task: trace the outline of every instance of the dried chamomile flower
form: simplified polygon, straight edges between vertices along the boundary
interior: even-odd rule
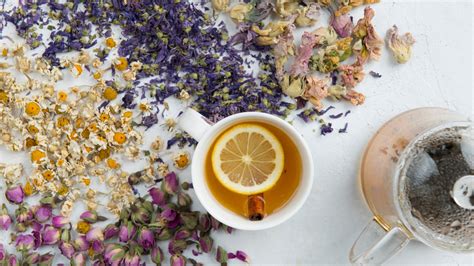
[[[159,163],[158,166],[157,171],[159,176],[162,177],[166,176],[169,172],[169,168],[167,164],[165,163]]]
[[[21,164],[0,164],[0,174],[4,179],[7,185],[11,185],[18,182],[22,176],[23,172],[23,165]]]
[[[299,1],[297,0],[276,0],[276,11],[278,15],[284,18],[285,18],[297,13],[298,11],[299,5]]]
[[[183,169],[184,169],[188,166],[190,162],[190,158],[189,153],[188,153],[184,151],[180,151],[182,152],[178,152],[173,158],[173,162],[175,167],[182,170]]]
[[[29,59],[25,56],[16,56],[15,59],[16,69],[23,73],[28,73],[31,69],[31,63]]]
[[[305,89],[304,78],[302,77],[291,77],[287,74],[286,73],[280,83],[283,93],[291,97],[297,97],[303,95]]]
[[[190,96],[188,92],[184,90],[181,90],[178,96],[179,99],[182,100],[189,100],[190,98]]]
[[[386,36],[388,46],[392,52],[393,56],[397,62],[401,64],[406,63],[410,59],[411,55],[411,48],[415,41],[411,33],[406,33],[402,35],[398,35],[398,27],[395,25],[387,31],[387,38]]]
[[[304,7],[300,7],[297,11],[298,16],[296,17],[295,22],[296,25],[301,27],[310,26],[314,25],[317,21],[320,16],[320,12],[321,6],[317,3],[310,3],[309,5]]]
[[[324,79],[318,79],[317,77],[313,76],[306,76],[305,80],[306,82],[305,90],[303,96],[304,98],[308,100],[314,105],[317,110],[321,110],[323,106],[321,102],[321,100],[327,97],[328,95],[328,87],[327,89],[328,80]]]
[[[229,6],[230,0],[212,0],[211,3],[214,10],[218,12],[226,11]]]
[[[88,51],[83,49],[80,52],[76,61],[80,64],[89,64],[91,59],[91,57]]]
[[[79,63],[72,63],[70,66],[70,70],[74,77],[79,77],[83,72],[83,65]]]
[[[237,23],[243,22],[244,21],[247,14],[247,13],[251,11],[253,6],[251,4],[247,4],[243,3],[242,4],[238,4],[231,7],[229,11],[229,15],[232,20]]]
[[[159,137],[157,137],[151,144],[151,148],[156,151],[160,151],[162,149],[163,145],[163,140]]]

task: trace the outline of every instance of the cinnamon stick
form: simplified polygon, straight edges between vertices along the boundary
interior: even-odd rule
[[[249,220],[254,221],[259,221],[263,219],[265,215],[265,211],[264,206],[265,208],[265,202],[264,198],[263,193],[262,193],[254,195],[250,195],[248,198],[248,216]]]

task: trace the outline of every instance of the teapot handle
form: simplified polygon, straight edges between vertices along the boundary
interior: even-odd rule
[[[349,258],[350,262],[354,265],[380,265],[397,253],[404,247],[407,245],[410,240],[409,236],[399,227],[394,227],[388,230],[385,230],[378,221],[377,217],[374,217],[364,229],[353,245],[350,251]]]

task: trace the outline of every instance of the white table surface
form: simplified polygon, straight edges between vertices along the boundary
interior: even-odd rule
[[[312,150],[316,173],[313,190],[308,200],[300,211],[287,222],[272,229],[256,232],[236,231],[230,236],[223,233],[215,234],[215,240],[229,251],[243,250],[250,255],[252,264],[325,265],[348,264],[348,253],[354,241],[371,218],[371,214],[362,198],[356,178],[360,157],[365,145],[373,133],[386,121],[394,115],[412,108],[427,106],[447,107],[469,116],[473,116],[473,35],[472,20],[474,15],[472,1],[386,1],[373,5],[376,14],[373,22],[378,33],[383,37],[388,28],[396,24],[402,32],[411,31],[417,41],[414,46],[412,59],[405,65],[396,65],[385,47],[381,60],[367,65],[366,70],[373,70],[383,75],[379,80],[368,76],[357,88],[367,96],[365,105],[354,107],[344,104],[336,104],[339,112],[350,109],[352,113],[344,120],[335,120],[335,128],[342,127],[345,121],[349,122],[348,133],[319,136],[317,124],[293,123],[302,133]],[[412,242],[401,252],[386,263],[393,265],[419,264],[474,265],[474,254],[453,254],[434,250],[420,243]],[[12,155],[0,147],[0,162],[27,162],[21,154]],[[204,255],[197,259],[207,264],[216,264],[213,257]],[[161,130],[156,127],[146,133],[148,141]],[[362,16],[363,8],[358,8],[351,13],[356,20]],[[181,179],[190,179],[190,173],[188,168],[180,174]],[[317,25],[327,25],[327,13]],[[195,207],[202,210],[200,204],[196,202]],[[4,237],[0,242],[6,243]]]

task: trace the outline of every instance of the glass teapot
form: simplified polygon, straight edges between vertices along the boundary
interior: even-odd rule
[[[349,258],[352,264],[380,264],[398,252],[411,240],[418,240],[434,248],[456,252],[474,252],[474,143],[473,125],[467,118],[453,111],[440,108],[420,108],[405,112],[392,119],[382,126],[368,144],[362,159],[359,175],[362,193],[374,216],[355,242],[350,252]]]

